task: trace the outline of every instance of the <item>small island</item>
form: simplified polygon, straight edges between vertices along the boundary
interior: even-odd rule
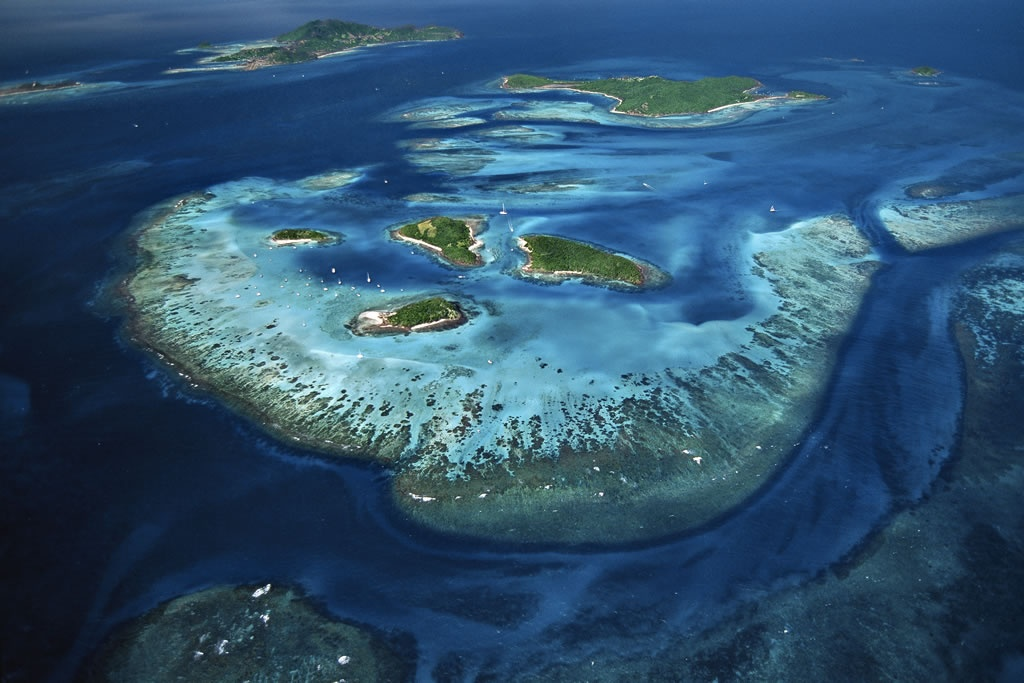
[[[460,266],[480,266],[483,260],[478,252],[484,243],[475,237],[475,229],[482,221],[478,218],[459,219],[443,216],[436,216],[419,222],[405,225],[392,232],[392,236],[398,239],[411,242],[427,249],[436,254],[450,264]]]
[[[438,296],[416,301],[390,311],[371,310],[362,312],[349,327],[356,335],[371,335],[444,330],[456,328],[469,320],[457,302],[451,301]]]
[[[694,81],[676,81],[656,76],[637,77],[633,76],[581,81],[559,81],[535,75],[517,74],[503,78],[502,87],[510,89],[564,89],[601,95],[617,100],[611,112],[643,116],[665,116],[708,113],[736,105],[771,100],[787,100],[800,101],[828,99],[824,96],[802,91],[792,91],[783,96],[759,94],[755,91],[763,86],[754,78],[734,76],[701,79]]]
[[[0,97],[24,94],[30,94],[60,90],[80,87],[82,83],[72,80],[66,80],[57,82],[41,82],[35,81],[7,87],[0,87]]]
[[[390,29],[334,19],[323,19],[309,22],[272,40],[250,46],[215,57],[210,61],[222,63],[239,63],[247,69],[311,61],[319,58],[365,46],[399,42],[451,40],[461,38],[462,34],[458,29],[435,26],[417,27],[409,25]]]
[[[911,71],[911,73],[917,76],[928,77],[934,77],[939,75],[942,71],[930,66],[923,65],[915,67]]]
[[[528,257],[527,263],[520,270],[526,274],[540,273],[564,279],[578,277],[588,280],[619,282],[638,287],[644,285],[646,278],[641,265],[627,257],[602,250],[586,243],[554,236],[534,234],[518,238],[518,244]]]
[[[276,231],[271,235],[270,240],[275,245],[318,244],[322,244],[335,241],[336,237],[321,231],[305,228],[289,228]]]

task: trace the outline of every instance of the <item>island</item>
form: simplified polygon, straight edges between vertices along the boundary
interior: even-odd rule
[[[239,63],[247,69],[311,61],[319,58],[365,46],[399,42],[451,40],[461,38],[463,34],[458,29],[436,26],[417,27],[408,25],[390,29],[334,19],[319,19],[307,23],[270,41],[253,44],[215,57],[210,61]]]
[[[437,216],[415,223],[410,223],[392,231],[392,236],[397,239],[414,243],[431,251],[450,264],[460,266],[479,266],[483,262],[478,250],[483,246],[483,242],[476,238],[475,230],[483,221],[478,218],[457,219],[445,216]]]
[[[80,87],[82,83],[72,80],[64,80],[57,82],[41,82],[35,81],[7,87],[0,87],[0,97],[27,94],[31,94]]]
[[[913,68],[910,72],[917,76],[930,77],[934,77],[939,75],[942,71],[930,66],[923,65]]]
[[[705,78],[694,81],[676,81],[654,75],[641,77],[632,76],[580,81],[566,81],[526,74],[514,74],[503,78],[502,87],[509,89],[563,89],[606,96],[617,101],[611,111],[615,113],[645,116],[664,116],[709,113],[731,106],[774,100],[806,101],[828,99],[824,96],[802,91],[792,91],[784,95],[769,95],[756,92],[763,85],[754,78],[734,76]]]
[[[646,282],[644,270],[639,263],[624,256],[608,252],[583,242],[547,235],[534,234],[521,237],[517,240],[518,245],[527,255],[527,262],[520,271],[528,275],[537,273],[554,276],[561,279],[579,277],[586,281],[612,281],[640,287]]]
[[[357,335],[390,334],[401,332],[439,331],[453,328],[467,322],[468,318],[458,303],[437,296],[412,302],[391,311],[382,311],[374,310],[362,312],[351,325],[350,329]]]
[[[322,244],[336,241],[335,237],[327,233],[313,229],[303,228],[289,228],[279,230],[273,233],[269,240],[274,244],[279,245],[312,244]]]

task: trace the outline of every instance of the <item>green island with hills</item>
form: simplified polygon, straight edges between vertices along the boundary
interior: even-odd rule
[[[310,243],[324,243],[333,241],[335,238],[330,234],[317,230],[305,228],[286,228],[274,232],[271,237],[271,241],[277,244]]]
[[[463,266],[477,266],[483,262],[476,250],[483,244],[475,237],[473,228],[480,223],[480,219],[457,219],[445,216],[436,216],[419,222],[405,225],[391,233],[394,237],[418,244],[436,253],[446,261],[454,265]]]
[[[432,297],[405,305],[384,315],[384,321],[386,325],[410,329],[423,325],[432,325],[443,322],[459,320],[463,315],[458,304],[440,297]]]
[[[933,67],[925,65],[914,67],[911,71],[914,75],[926,77],[933,77],[939,75],[941,71]]]
[[[44,82],[34,81],[6,87],[0,87],[0,97],[7,96],[45,92],[80,87],[83,83],[72,80],[65,80],[57,82]]]
[[[414,301],[391,310],[368,310],[361,313],[346,326],[355,334],[373,336],[415,332],[434,332],[451,329],[467,322],[469,318],[458,303],[439,296],[435,296]]]
[[[528,262],[521,270],[527,273],[537,273],[569,277],[577,276],[621,282],[631,285],[639,286],[645,283],[644,269],[636,262],[624,256],[608,252],[583,242],[547,235],[535,234],[520,237],[518,241],[520,248],[528,254]]]
[[[611,111],[617,113],[647,116],[664,116],[686,114],[707,113],[729,106],[767,100],[823,100],[825,96],[803,91],[791,91],[784,95],[766,95],[753,92],[763,84],[753,78],[736,76],[702,78],[695,81],[676,81],[657,76],[608,78],[595,80],[566,81],[526,74],[516,74],[504,77],[502,87],[512,89],[567,89],[587,93],[600,94],[618,101]]]
[[[333,19],[317,19],[273,39],[273,44],[251,46],[216,57],[211,62],[241,62],[249,69],[311,61],[327,55],[365,46],[399,42],[451,40],[461,38],[462,32],[454,28],[435,26],[418,27],[407,25],[394,28],[381,28],[364,24]],[[204,43],[199,47],[204,48],[210,47]]]

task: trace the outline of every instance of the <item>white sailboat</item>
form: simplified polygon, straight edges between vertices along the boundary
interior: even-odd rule
[[[776,212],[776,207],[775,209],[774,205],[771,205],[769,211],[773,213]]]
[[[498,212],[502,215],[507,215],[508,212],[507,211],[503,202],[502,203],[502,207],[500,212]]]

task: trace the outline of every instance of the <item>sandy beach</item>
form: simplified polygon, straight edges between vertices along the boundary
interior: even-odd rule
[[[391,333],[408,331],[420,332],[449,329],[464,324],[468,319],[464,312],[459,308],[460,317],[455,319],[445,319],[419,324],[408,328],[396,325],[392,325],[387,322],[387,316],[394,311],[380,310],[370,310],[364,311],[358,315],[352,330],[357,334]]]

